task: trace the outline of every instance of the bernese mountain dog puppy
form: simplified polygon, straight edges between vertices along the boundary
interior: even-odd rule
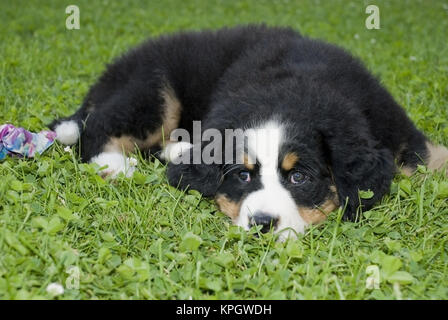
[[[181,189],[193,188],[207,197],[214,197],[221,211],[228,215],[235,224],[247,229],[258,224],[264,233],[272,229],[283,238],[303,232],[308,225],[321,222],[338,207],[344,207],[344,219],[355,220],[361,210],[368,210],[388,191],[395,173],[400,169],[410,175],[420,163],[432,169],[441,169],[448,160],[448,149],[433,145],[414,125],[388,92],[356,58],[336,46],[308,38],[289,28],[249,25],[212,31],[186,32],[151,39],[116,60],[90,89],[80,109],[70,117],[54,121],[50,127],[56,131],[58,141],[71,146],[79,141],[81,161],[97,163],[102,169],[102,175],[116,176],[120,171],[129,176],[133,172],[128,154],[139,148],[142,152],[158,155],[167,161],[167,175],[170,184]],[[215,139],[207,138],[194,142],[172,135],[179,128],[192,134],[195,121],[200,121],[201,134],[209,130],[228,138],[227,130],[242,130],[245,138],[231,145],[231,160],[224,159],[224,146],[209,153],[215,161],[194,161],[195,150],[201,154]],[[370,198],[360,197],[359,190],[374,192]]]

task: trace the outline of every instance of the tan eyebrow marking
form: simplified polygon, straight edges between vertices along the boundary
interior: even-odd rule
[[[299,156],[296,154],[292,152],[290,152],[285,155],[281,164],[281,167],[286,171],[290,171],[299,160]]]

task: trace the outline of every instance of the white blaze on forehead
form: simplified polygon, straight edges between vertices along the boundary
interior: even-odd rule
[[[248,139],[248,149],[250,158],[254,160],[256,159],[260,164],[260,173],[262,176],[269,175],[277,175],[278,156],[283,133],[282,127],[275,122],[272,121],[259,128],[247,130],[246,134]]]
[[[280,148],[285,139],[284,127],[278,121],[271,121],[261,126],[247,131],[249,157],[253,160],[256,159],[259,165],[259,172],[262,185],[262,188],[249,194],[243,202],[240,211],[236,224],[244,228],[249,229],[250,218],[255,214],[261,212],[272,216],[279,219],[276,231],[280,231],[289,228],[294,230],[299,233],[303,233],[306,223],[301,217],[295,202],[290,193],[281,183],[278,166]],[[289,236],[294,236],[295,233],[287,230],[281,233],[281,238],[285,238]]]

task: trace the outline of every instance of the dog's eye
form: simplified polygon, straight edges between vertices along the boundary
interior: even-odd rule
[[[245,182],[250,182],[251,180],[250,172],[246,171],[240,171],[238,177],[239,175],[239,179]]]
[[[289,178],[291,183],[297,185],[303,184],[307,179],[307,176],[298,171],[295,171],[290,173],[290,177]]]

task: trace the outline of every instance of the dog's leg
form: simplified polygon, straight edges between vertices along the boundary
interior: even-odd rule
[[[160,154],[161,159],[167,162],[171,162],[175,161],[175,159],[181,157],[182,153],[192,148],[194,146],[190,143],[188,142],[184,142],[180,141],[182,142],[170,142],[166,144],[166,145],[163,149]]]
[[[54,129],[57,133],[59,141],[65,144],[74,144],[79,137],[81,141],[80,149],[82,161],[95,163],[102,167],[106,167],[100,172],[104,176],[116,177],[121,171],[127,176],[132,175],[137,160],[126,157],[129,153],[133,152],[136,148],[148,153],[152,147],[160,148],[169,138],[170,132],[178,126],[180,118],[181,106],[172,88],[167,85],[148,93],[148,88],[133,84],[131,89],[124,88],[117,91],[108,100],[96,105],[90,112],[86,111],[84,105],[75,115],[54,124]]]

